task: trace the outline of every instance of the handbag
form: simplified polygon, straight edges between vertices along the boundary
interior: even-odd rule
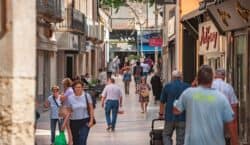
[[[147,97],[151,94],[149,94],[149,90],[147,89],[145,89],[141,91],[140,95],[143,97]]]
[[[85,93],[84,97],[85,96],[87,106],[87,110],[89,117],[90,115],[90,107],[88,101],[87,95]],[[94,126],[96,124],[96,120],[94,116],[93,121]]]
[[[54,145],[67,145],[67,143],[64,131],[61,131],[60,134],[55,137],[55,140]]]

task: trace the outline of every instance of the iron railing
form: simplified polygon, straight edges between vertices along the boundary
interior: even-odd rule
[[[64,0],[36,0],[37,6],[37,10],[38,16],[42,16],[45,19],[50,22],[59,22],[63,20],[64,16]]]

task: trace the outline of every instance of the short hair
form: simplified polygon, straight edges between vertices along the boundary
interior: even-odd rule
[[[225,76],[226,74],[226,73],[225,69],[221,68],[220,68],[216,70],[215,73],[216,76]]]
[[[62,81],[64,86],[67,87],[71,87],[72,85],[72,80],[69,78],[64,78]]]
[[[58,85],[54,85],[51,87],[51,91],[56,90],[58,90],[59,92],[60,89]]]
[[[137,60],[136,65],[140,65],[140,62],[138,61]]]
[[[111,77],[108,79],[112,82],[110,83],[115,83],[115,79]]]
[[[75,80],[72,85],[73,90],[75,91],[75,86],[79,84],[83,87],[84,87],[84,83],[83,82],[79,80]]]
[[[100,67],[99,72],[102,72],[104,70],[101,68]]]
[[[203,84],[201,85],[208,84],[212,83],[213,79],[213,72],[212,68],[208,65],[202,65],[199,70],[198,73],[197,80],[198,78],[198,84]]]

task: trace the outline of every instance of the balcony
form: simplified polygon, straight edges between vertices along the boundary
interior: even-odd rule
[[[38,17],[40,17],[44,19],[49,22],[54,22],[54,23],[62,21],[64,16],[64,0],[36,0],[37,4],[37,13]]]
[[[85,30],[85,15],[83,13],[78,10],[70,8],[66,8],[65,10],[66,16],[65,14],[65,18],[63,22],[58,24],[59,31],[63,31],[79,33],[84,34]]]

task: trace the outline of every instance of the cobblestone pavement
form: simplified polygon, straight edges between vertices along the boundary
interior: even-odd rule
[[[116,131],[113,133],[106,132],[106,125],[105,121],[104,110],[100,107],[100,103],[99,101],[96,110],[95,108],[95,113],[97,124],[91,129],[88,140],[88,145],[149,145],[149,139],[150,141],[149,133],[151,129],[151,120],[158,116],[158,105],[155,105],[152,98],[149,105],[147,114],[141,114],[140,106],[138,101],[138,97],[133,93],[135,92],[134,83],[131,83],[130,95],[124,97],[124,105],[123,103],[125,114],[119,115],[117,123]],[[42,114],[37,126],[36,137],[37,145],[46,145],[50,144],[49,118],[48,120],[49,111]],[[123,88],[123,83],[122,85],[121,77],[116,77],[116,83]],[[164,126],[160,122],[157,126],[158,128]]]

